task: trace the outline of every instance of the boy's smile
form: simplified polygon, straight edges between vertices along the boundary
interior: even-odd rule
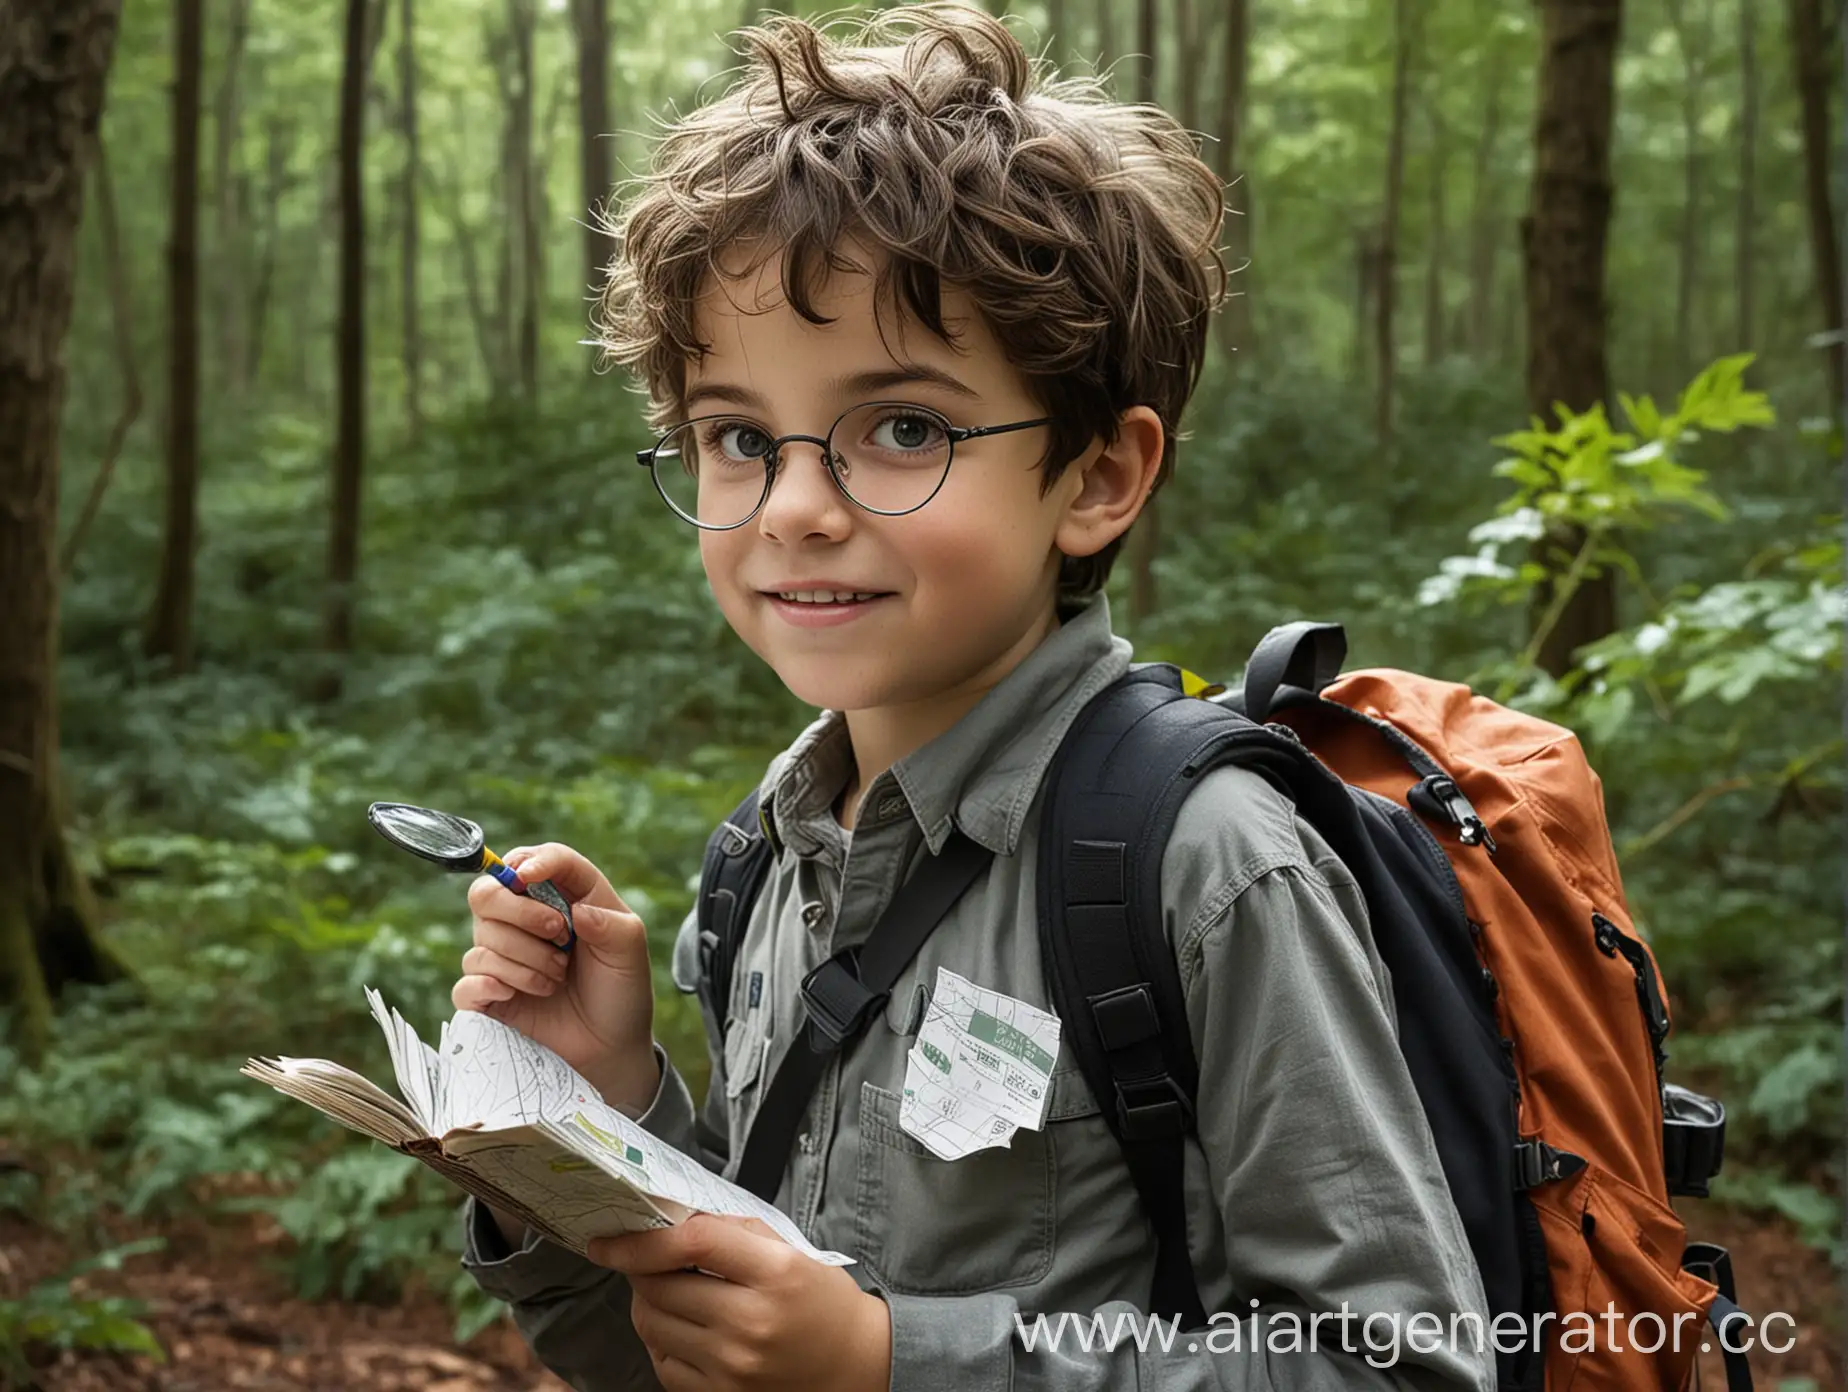
[[[697,533],[710,588],[731,626],[803,702],[848,713],[861,786],[955,722],[1057,626],[1056,600],[1061,544],[1083,555],[1125,528],[1136,510],[1104,501],[1119,470],[1090,470],[1098,445],[1042,491],[1047,428],[1030,424],[1045,414],[966,294],[945,287],[943,318],[956,346],[883,306],[876,316],[874,279],[864,270],[836,270],[814,301],[826,323],[813,324],[791,309],[781,291],[779,257],[754,269],[736,266],[700,300],[700,332],[711,351],[686,368],[685,416],[727,415],[716,449],[752,480],[768,441],[793,434],[811,437],[781,443],[773,486],[756,515],[739,527]],[[891,515],[869,511],[848,497],[824,464],[821,441],[842,416],[867,403],[893,403],[897,410],[867,418],[866,437],[893,459],[930,445],[931,421],[964,428],[1027,422],[1025,428],[956,442],[940,485],[917,510]],[[1142,493],[1161,451],[1159,420],[1151,420],[1123,437],[1153,456],[1114,486]]]

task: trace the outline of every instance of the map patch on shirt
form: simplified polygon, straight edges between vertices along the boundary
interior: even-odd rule
[[[954,1160],[983,1148],[1007,1145],[1018,1128],[1041,1129],[1053,1070],[1058,1055],[1061,1023],[1056,1015],[976,984],[939,966],[935,990],[909,1055],[899,1118],[901,1127],[943,1160]]]

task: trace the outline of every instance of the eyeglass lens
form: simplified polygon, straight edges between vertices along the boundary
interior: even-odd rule
[[[950,463],[952,446],[943,418],[917,407],[871,403],[856,408],[837,421],[828,440],[834,473],[854,503],[874,512],[901,513],[921,506],[940,488]],[[654,457],[653,473],[663,495],[680,514],[705,527],[731,527],[746,520],[764,498],[767,476],[764,457],[773,439],[767,430],[746,418],[715,416],[684,423],[664,438]],[[814,446],[793,442],[780,446],[785,469]]]

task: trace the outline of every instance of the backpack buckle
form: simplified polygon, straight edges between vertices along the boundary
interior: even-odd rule
[[[1551,1146],[1540,1140],[1529,1140],[1515,1144],[1515,1189],[1520,1190],[1530,1189],[1542,1183],[1555,1181],[1584,1169],[1586,1162],[1583,1157]]]
[[[803,980],[800,993],[812,1027],[836,1046],[861,1031],[873,1010],[884,1005],[890,992],[871,992],[859,978],[858,948],[850,947],[841,950],[808,973]]]
[[[1467,846],[1481,845],[1493,856],[1498,847],[1486,824],[1457,784],[1449,775],[1440,773],[1425,777],[1408,790],[1407,799],[1412,809],[1431,820],[1444,819],[1458,828],[1459,839]]]
[[[1153,1078],[1133,1080],[1117,1080],[1115,1084],[1117,1114],[1124,1138],[1133,1142],[1160,1141],[1177,1139],[1187,1134],[1193,1123],[1192,1109],[1175,1080],[1165,1072]]]

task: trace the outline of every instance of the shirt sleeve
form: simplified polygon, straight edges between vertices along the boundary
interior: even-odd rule
[[[1203,1060],[1198,1100],[1199,1138],[1239,1308],[1211,1315],[1209,1328],[1164,1338],[1139,1308],[1126,1302],[1068,1314],[1023,1311],[1006,1292],[956,1298],[886,1295],[893,1324],[894,1392],[967,1386],[1025,1392],[1114,1392],[1155,1386],[1185,1392],[1360,1392],[1364,1389],[1494,1392],[1495,1372],[1486,1297],[1408,1070],[1398,1049],[1388,973],[1373,946],[1364,901],[1338,860],[1278,798],[1254,806],[1249,788],[1215,814],[1238,813],[1242,828],[1216,847],[1203,836],[1164,866],[1164,889],[1197,1057]]]
[[[631,1289],[625,1277],[555,1244],[527,1227],[517,1250],[508,1246],[487,1206],[470,1196],[464,1206],[462,1265],[486,1294],[507,1302],[516,1327],[544,1365],[578,1392],[655,1392],[660,1385],[645,1349],[631,1324]],[[726,1140],[722,1085],[711,1088],[705,1114],[697,1115],[686,1081],[658,1041],[653,1047],[661,1076],[654,1098],[637,1122],[645,1131],[717,1170],[723,1163]],[[690,912],[680,931],[684,938],[695,918]],[[722,1053],[714,1054],[713,1068],[722,1070]]]

